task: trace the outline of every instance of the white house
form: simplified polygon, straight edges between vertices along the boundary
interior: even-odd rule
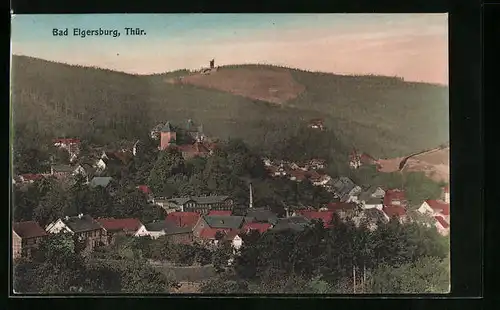
[[[106,164],[104,160],[102,159],[104,158],[99,158],[95,163],[94,165],[98,170],[102,172],[103,171],[106,169]]]
[[[331,179],[332,178],[328,175],[323,175],[312,183],[314,184],[312,185],[319,186],[323,186],[327,184]]]
[[[166,234],[165,231],[166,223],[162,221],[163,222],[155,222],[147,224],[141,226],[134,235],[134,236],[139,237],[148,236],[152,238],[152,239],[156,239]]]
[[[232,239],[231,243],[232,247],[236,250],[239,250],[241,247],[243,243],[242,239],[238,234]]]
[[[272,166],[273,163],[272,162],[269,158],[264,158],[266,157],[262,158],[263,162],[266,167],[268,167]]]
[[[439,215],[445,217],[445,220],[449,215],[449,204],[443,201],[437,200],[425,200],[419,208],[418,211],[423,214],[426,214],[432,216],[437,216]]]

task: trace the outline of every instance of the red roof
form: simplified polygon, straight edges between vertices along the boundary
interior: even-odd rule
[[[208,216],[230,216],[232,215],[232,211],[227,211],[213,210],[208,213]]]
[[[317,172],[313,170],[311,171],[309,171],[306,173],[310,179],[314,179],[316,180],[320,179],[323,175],[322,175]]]
[[[78,139],[70,139],[62,138],[60,139],[56,139],[55,138],[54,143],[69,144],[78,144],[82,142]]]
[[[406,215],[406,210],[404,207],[398,206],[384,206],[382,210],[389,218],[396,217],[401,217]]]
[[[180,227],[194,227],[194,225],[198,222],[200,215],[199,213],[193,212],[173,212],[168,214],[165,220],[173,223]]]
[[[296,178],[296,180],[300,180],[301,181],[306,179],[307,177],[307,172],[300,170],[293,170],[289,171],[289,173],[291,176]]]
[[[205,239],[215,239],[216,234],[219,230],[220,231],[225,234],[231,231],[231,229],[223,229],[209,228],[205,228],[201,230],[199,237]]]
[[[352,203],[346,203],[336,202],[334,203],[329,203],[327,206],[328,210],[330,211],[347,210],[351,210],[356,208],[356,204]]]
[[[193,144],[183,145],[177,146],[180,151],[185,153],[198,154],[205,154],[210,152],[210,150],[202,143],[197,142]]]
[[[45,176],[42,174],[24,174],[20,175],[24,180],[33,181],[38,180],[43,178]]]
[[[435,211],[442,213],[444,215],[449,215],[449,204],[439,200],[426,200],[425,202]]]
[[[383,201],[384,206],[388,206],[388,207],[392,206],[396,207],[401,206],[405,206],[406,204],[405,192],[398,189],[393,189],[391,190],[387,190],[384,197],[384,203]],[[396,203],[399,202],[399,204]]]
[[[270,229],[271,225],[272,224],[266,223],[246,223],[243,227],[242,229],[245,231],[253,230],[257,230],[261,233],[263,233],[269,229]]]
[[[97,219],[97,220],[101,225],[103,227],[107,230],[110,231],[118,231],[116,230],[125,231],[137,231],[140,227],[142,224],[138,219],[132,218],[121,219],[107,218],[103,218],[101,219]]]
[[[325,228],[329,227],[331,224],[333,218],[334,212],[332,211],[316,211],[304,210],[300,210],[296,213],[298,213],[309,219],[321,219],[324,224]]]
[[[18,222],[13,224],[13,229],[17,235],[18,235],[22,238],[42,237],[47,235],[47,232],[41,227],[40,227],[38,223],[34,221],[27,221],[23,222]]]
[[[440,223],[442,227],[446,229],[447,227],[448,229],[449,225],[446,221],[442,216],[435,216],[434,218]]]
[[[146,185],[139,185],[137,188],[141,191],[146,194],[151,194],[152,192],[150,188]]]
[[[224,237],[225,240],[233,240],[239,233],[240,235],[240,231],[238,230],[230,230],[228,233],[227,231]]]

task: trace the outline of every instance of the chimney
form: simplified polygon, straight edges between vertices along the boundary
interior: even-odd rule
[[[253,198],[252,187],[252,183],[250,183],[249,186],[249,207],[250,209],[253,208]]]

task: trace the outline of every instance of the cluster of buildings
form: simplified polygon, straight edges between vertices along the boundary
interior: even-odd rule
[[[242,208],[236,205],[232,197],[212,195],[199,197],[155,197],[147,185],[140,185],[136,187],[147,196],[149,202],[165,210],[165,220],[143,223],[137,219],[93,218],[89,215],[67,216],[59,219],[42,228],[34,221],[14,223],[12,229],[12,245],[14,257],[24,256],[30,257],[43,239],[50,235],[62,232],[69,233],[84,244],[85,250],[90,251],[97,247],[112,244],[118,234],[140,237],[148,236],[154,239],[163,236],[174,243],[189,243],[198,242],[212,247],[222,240],[230,242],[236,250],[243,244],[242,235],[254,229],[262,233],[270,233],[286,230],[300,231],[310,225],[312,220],[319,220],[329,228],[336,213],[340,219],[351,218],[358,225],[363,221],[367,223],[370,229],[376,229],[379,223],[396,218],[402,223],[415,220],[408,212],[408,203],[404,191],[397,189],[385,189],[376,186],[364,187],[359,186],[350,179],[344,176],[333,178],[324,173],[325,161],[320,159],[313,159],[303,163],[297,163],[282,161],[276,162],[264,157],[263,162],[272,177],[284,177],[297,182],[308,180],[314,185],[322,187],[334,195],[335,200],[325,205],[292,210],[286,208],[286,215],[281,217],[265,208],[254,208],[252,188],[249,188],[250,204]],[[24,174],[13,179],[14,184],[28,184],[47,176],[65,179],[79,175],[84,176],[89,186],[108,186],[113,178],[99,175],[113,165],[126,166],[137,154],[140,141],[127,144],[112,152],[101,149],[94,150],[94,158],[79,158],[81,142],[77,139],[56,139],[53,145],[69,152],[70,163],[66,165],[52,165],[50,172],[45,174]],[[178,148],[185,159],[210,156],[216,146],[206,138],[201,127],[188,120],[181,142],[177,140],[177,130],[168,122],[156,126],[151,132],[151,138],[159,140],[159,150]],[[441,200],[425,200],[417,211],[432,220],[425,225],[434,225],[441,234],[445,235],[449,234],[449,188],[445,187]],[[354,152],[351,156],[351,167],[356,168],[363,164],[376,164],[375,160],[367,155]],[[324,129],[317,123],[318,129]]]
[[[79,139],[67,138],[62,138],[53,140],[53,146],[61,150],[67,151],[69,155],[69,162],[65,163],[52,164],[49,171],[45,173],[22,174],[17,176],[12,179],[13,185],[19,185],[30,184],[45,177],[54,177],[60,180],[67,180],[73,177],[80,176],[84,177],[86,183],[92,186],[106,186],[110,182],[111,178],[105,175],[105,171],[113,167],[121,168],[127,166],[139,152],[141,145],[141,141],[129,142],[125,141],[121,143],[116,149],[111,151],[101,147],[94,147],[84,156],[81,155],[81,142]],[[210,141],[204,134],[202,125],[196,126],[193,121],[189,119],[186,126],[183,130],[183,134],[182,141],[177,141],[177,131],[171,123],[160,124],[153,129],[150,134],[153,139],[159,140],[159,150],[164,150],[168,148],[175,148],[180,151],[184,159],[190,159],[197,156],[202,157],[206,157],[211,155],[216,147],[216,143]]]
[[[251,203],[243,215],[235,215],[233,199],[227,196],[213,196],[163,199],[163,207],[167,212],[164,220],[143,223],[137,219],[93,218],[89,215],[67,216],[59,219],[42,228],[36,222],[32,221],[14,223],[12,229],[12,246],[14,259],[21,256],[30,257],[43,239],[50,235],[62,232],[70,234],[84,245],[84,251],[91,251],[97,247],[112,244],[118,235],[126,235],[138,237],[149,237],[155,239],[163,236],[173,243],[182,243],[189,244],[195,242],[211,247],[222,241],[230,242],[236,251],[243,243],[242,235],[256,229],[260,233],[273,233],[286,230],[301,231],[310,225],[312,220],[320,220],[326,229],[330,227],[335,214],[341,219],[351,218],[357,226],[363,221],[373,230],[381,223],[389,221],[393,217],[403,223],[413,221],[407,212],[407,203],[403,190],[384,190],[379,187],[372,187],[361,191],[352,199],[341,202],[332,202],[320,208],[306,208],[289,212],[283,218],[266,208],[254,208]],[[441,234],[445,235],[449,234],[449,190],[445,187],[442,200],[426,200],[417,211],[433,220],[434,225]],[[140,190],[148,192],[143,186]]]

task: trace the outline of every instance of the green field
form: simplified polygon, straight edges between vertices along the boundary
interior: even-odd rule
[[[99,143],[108,143],[121,139],[133,139],[144,134],[157,123],[169,120],[181,126],[190,118],[203,125],[206,134],[222,138],[233,137],[243,138],[251,145],[266,148],[278,143],[283,136],[301,126],[311,118],[323,118],[333,138],[338,137],[344,146],[343,152],[355,147],[376,157],[394,157],[433,147],[448,141],[448,88],[429,84],[405,82],[396,78],[373,76],[345,76],[288,69],[296,81],[305,86],[305,91],[297,98],[280,105],[275,105],[245,98],[215,90],[204,89],[189,85],[171,84],[165,82],[166,77],[184,75],[184,71],[148,76],[131,75],[102,69],[67,65],[23,56],[12,56],[12,93],[13,117],[17,138],[29,137],[38,142],[60,136],[79,137]],[[273,67],[259,65],[226,66],[219,70],[237,70],[250,67],[256,70],[268,70]]]

